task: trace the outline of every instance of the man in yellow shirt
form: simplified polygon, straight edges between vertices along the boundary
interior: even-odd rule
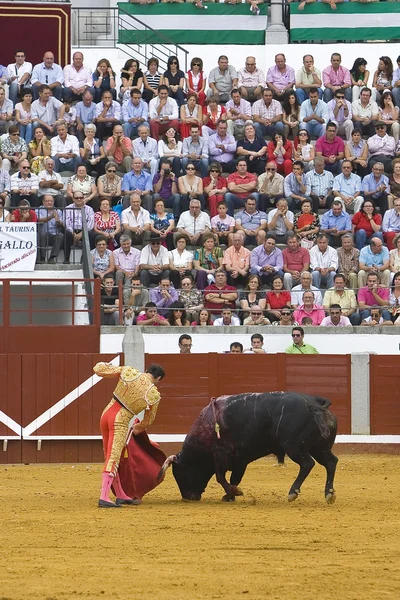
[[[293,344],[287,348],[286,347],[285,354],[319,354],[318,350],[314,347],[304,342],[304,329],[301,327],[294,327],[292,330],[292,334]]]

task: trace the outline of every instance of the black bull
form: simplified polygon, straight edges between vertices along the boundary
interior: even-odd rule
[[[326,468],[327,476],[325,488],[325,499],[329,503],[336,501],[333,484],[338,459],[330,452],[336,437],[337,425],[336,417],[327,409],[331,403],[328,399],[292,392],[274,392],[270,393],[248,393],[215,398],[203,409],[190,430],[179,453],[166,459],[159,476],[163,476],[167,468],[172,464],[173,473],[184,500],[199,500],[213,474],[225,490],[224,501],[232,501],[243,492],[238,487],[249,463],[270,454],[275,454],[282,463],[286,453],[300,467],[299,474],[290,489],[288,498],[290,502],[297,498],[302,484],[315,464],[314,459]],[[226,471],[231,471],[230,483],[225,478]]]

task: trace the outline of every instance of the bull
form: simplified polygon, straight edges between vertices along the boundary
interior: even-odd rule
[[[199,501],[211,477],[215,474],[218,482],[224,489],[223,501],[232,501],[243,493],[239,486],[248,464],[270,454],[275,454],[281,463],[286,455],[300,466],[299,473],[289,491],[288,500],[293,502],[298,497],[302,484],[314,466],[316,461],[325,467],[327,474],[324,494],[327,504],[334,504],[336,497],[333,485],[338,459],[331,451],[337,433],[337,420],[329,409],[331,403],[328,399],[292,392],[274,392],[270,393],[248,393],[215,398],[203,409],[191,428],[179,453],[168,457],[160,470],[159,477],[163,477],[168,467],[172,464],[172,470],[183,500]],[[231,471],[230,482],[226,479],[226,471]]]

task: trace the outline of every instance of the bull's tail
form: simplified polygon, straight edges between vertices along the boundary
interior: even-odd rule
[[[328,409],[331,403],[330,401],[324,398],[317,397],[314,399],[307,400],[307,407],[310,412],[312,412],[314,419],[323,438],[328,440],[336,433],[337,421],[335,416]]]

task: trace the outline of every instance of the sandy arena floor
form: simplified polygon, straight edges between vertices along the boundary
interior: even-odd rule
[[[376,455],[342,455],[339,462],[336,481],[337,503],[328,507],[323,498],[324,470],[317,465],[303,486],[301,497],[290,505],[285,498],[298,468],[288,460],[287,468],[276,468],[271,457],[250,465],[242,483],[245,496],[230,504],[221,503],[222,489],[213,479],[200,504],[181,503],[171,471],[161,486],[146,497],[142,506],[100,511],[96,506],[100,483],[100,465],[0,466],[0,600],[70,600],[79,598],[120,600],[203,600],[240,598],[272,600],[397,600],[400,596],[400,513],[399,508],[400,456]]]

